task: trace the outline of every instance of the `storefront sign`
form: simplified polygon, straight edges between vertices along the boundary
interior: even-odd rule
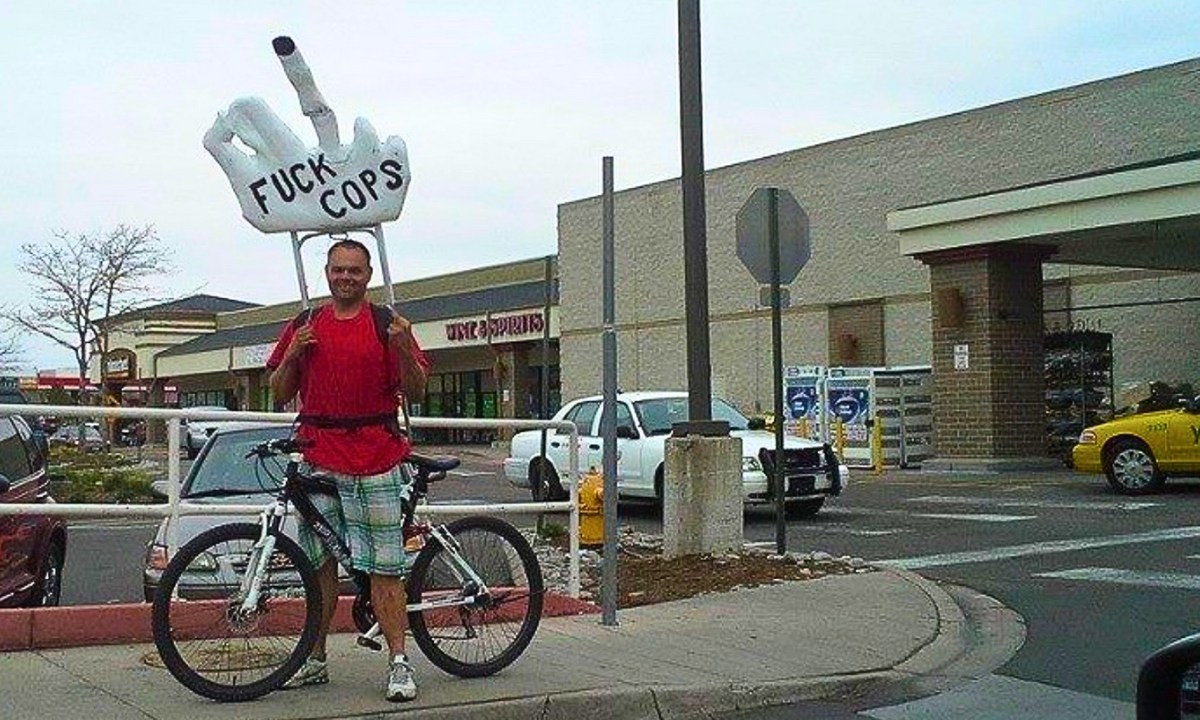
[[[542,333],[544,329],[544,319],[542,313],[527,313],[523,314],[485,318],[474,320],[445,323],[444,327],[447,340],[454,342],[488,341]]]
[[[104,375],[107,380],[128,380],[136,377],[136,355],[130,350],[122,348],[108,352],[104,362]]]
[[[244,366],[251,367],[264,366],[274,347],[275,343],[266,343],[247,347],[243,349]]]
[[[374,129],[364,117],[356,119],[353,143],[341,144],[336,117],[317,89],[311,72],[290,38],[276,38],[275,50],[300,100],[301,110],[312,121],[320,147],[309,149],[260,97],[236,99],[216,120],[204,138],[204,146],[226,174],[246,220],[262,232],[313,230],[330,231],[368,227],[399,218],[411,177],[404,141],[394,135],[381,143]],[[233,144],[235,139],[253,150],[249,155]]]

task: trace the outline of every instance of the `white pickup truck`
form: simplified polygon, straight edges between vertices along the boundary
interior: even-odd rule
[[[655,499],[661,503],[665,444],[675,423],[688,420],[688,395],[678,391],[643,391],[618,394],[616,410],[619,496]],[[793,517],[811,516],[819,511],[827,497],[840,495],[848,481],[848,470],[828,445],[804,438],[787,436],[784,444],[787,511]],[[534,498],[564,499],[569,470],[570,435],[564,431],[546,430],[546,450],[542,455],[542,430],[530,430],[514,435],[509,456],[504,462],[505,477],[516,486],[530,488]],[[750,429],[750,421],[726,402],[713,397],[712,418],[729,422],[732,436],[742,439],[743,495],[746,503],[773,502],[767,475],[775,454],[775,435],[768,431]],[[580,471],[603,465],[603,440],[600,435],[602,398],[596,396],[576,400],[563,406],[553,419],[572,421],[578,429]],[[544,482],[537,482],[540,470]]]

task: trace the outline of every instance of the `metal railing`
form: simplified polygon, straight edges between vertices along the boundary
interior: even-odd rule
[[[167,503],[145,504],[58,503],[52,504],[0,503],[0,515],[30,514],[79,518],[170,518],[168,552],[172,556],[178,547],[179,517],[187,515],[247,516],[261,513],[265,505],[202,504],[181,500],[180,443],[181,420],[202,421],[209,420],[290,424],[295,422],[297,413],[281,413],[88,406],[65,406],[0,404],[0,415],[47,415],[63,418],[127,418],[165,421],[167,428]],[[410,426],[416,428],[483,429],[533,429],[564,430],[570,433],[568,464],[569,498],[563,501],[455,505],[445,504],[420,506],[420,515],[428,517],[471,514],[490,514],[499,515],[565,511],[569,513],[569,566],[568,593],[577,598],[580,591],[578,483],[579,479],[578,430],[574,423],[527,419],[476,419],[411,417]]]

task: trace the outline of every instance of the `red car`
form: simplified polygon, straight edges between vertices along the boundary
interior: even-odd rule
[[[66,522],[58,517],[22,514],[18,515],[0,515],[0,607],[30,607],[59,605],[67,540]],[[49,490],[45,450],[26,421],[20,416],[0,416],[0,503],[53,503]]]

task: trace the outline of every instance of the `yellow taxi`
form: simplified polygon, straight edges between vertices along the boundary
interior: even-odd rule
[[[1079,471],[1105,474],[1109,483],[1117,492],[1128,495],[1148,494],[1160,491],[1168,475],[1200,475],[1200,397],[1184,402],[1180,408],[1132,415],[1084,429],[1072,451],[1073,467]]]

